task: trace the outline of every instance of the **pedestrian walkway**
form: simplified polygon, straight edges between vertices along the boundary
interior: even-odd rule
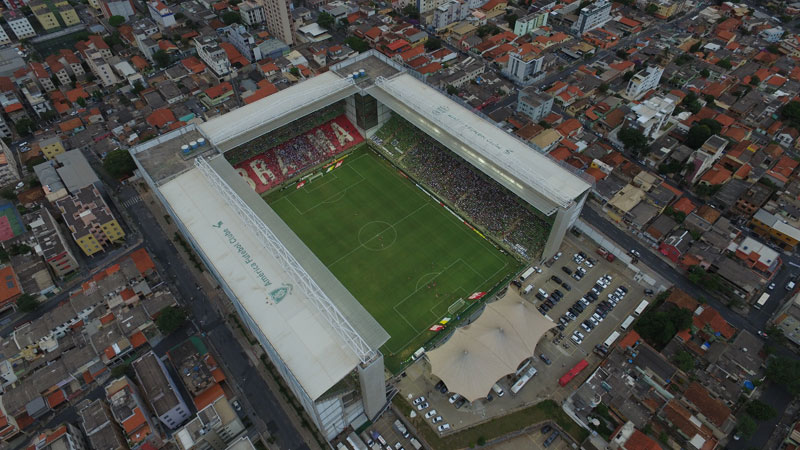
[[[121,203],[124,207],[128,208],[142,201],[142,199],[140,195],[136,196],[128,199]]]

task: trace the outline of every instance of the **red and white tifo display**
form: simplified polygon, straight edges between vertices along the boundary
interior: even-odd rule
[[[362,142],[363,138],[352,123],[347,119],[344,114],[305,133],[267,150],[263,153],[236,164],[235,169],[248,183],[259,194],[269,190],[306,169],[322,162]]]

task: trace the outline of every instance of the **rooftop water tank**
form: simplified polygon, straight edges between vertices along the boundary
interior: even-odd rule
[[[190,152],[190,146],[185,144],[181,146],[181,151],[185,154]]]

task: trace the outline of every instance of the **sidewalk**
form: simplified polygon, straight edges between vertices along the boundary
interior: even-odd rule
[[[228,315],[237,314],[231,303],[219,287],[215,279],[207,270],[199,271],[189,259],[188,255],[183,249],[178,249],[178,253],[199,287],[205,293],[213,307],[219,314],[225,325],[236,338],[251,364],[255,368],[277,398],[287,415],[310,449],[317,449],[322,450],[314,433],[305,427],[315,427],[312,423],[298,414],[294,406],[290,404],[286,396],[293,395],[290,391],[281,388],[279,384],[267,370],[260,358],[263,352],[259,344],[251,345]],[[167,236],[171,239],[178,230],[170,218],[169,224],[165,218],[166,212],[148,189],[137,183],[135,187],[141,198]],[[249,400],[242,395],[235,377],[228,377],[234,381],[234,387],[243,401],[249,404]],[[268,436],[268,426],[261,421],[264,430]],[[271,448],[277,448],[268,442],[265,438],[264,444]],[[201,319],[201,329],[203,324]]]

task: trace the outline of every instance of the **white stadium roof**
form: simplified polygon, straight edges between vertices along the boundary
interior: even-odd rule
[[[163,184],[159,189],[179,220],[186,228],[206,258],[227,285],[310,397],[315,400],[360,364],[359,356],[354,353],[306,295],[299,282],[279,260],[273,257],[259,237],[236,212],[231,202],[224,198],[206,176],[198,168],[193,168]],[[336,304],[338,308],[368,344],[375,350],[387,341],[389,336],[255,192],[251,190],[220,155],[209,163],[218,174],[280,239],[312,277]],[[287,288],[285,296],[277,302],[273,292],[282,286]]]
[[[386,79],[379,80],[367,91],[372,95],[441,142],[453,151],[523,199],[547,214],[555,207],[567,208],[577,198],[591,187],[588,182],[561,166],[557,162],[527,146],[508,133],[449,98],[437,90],[421,82],[406,72]]]

